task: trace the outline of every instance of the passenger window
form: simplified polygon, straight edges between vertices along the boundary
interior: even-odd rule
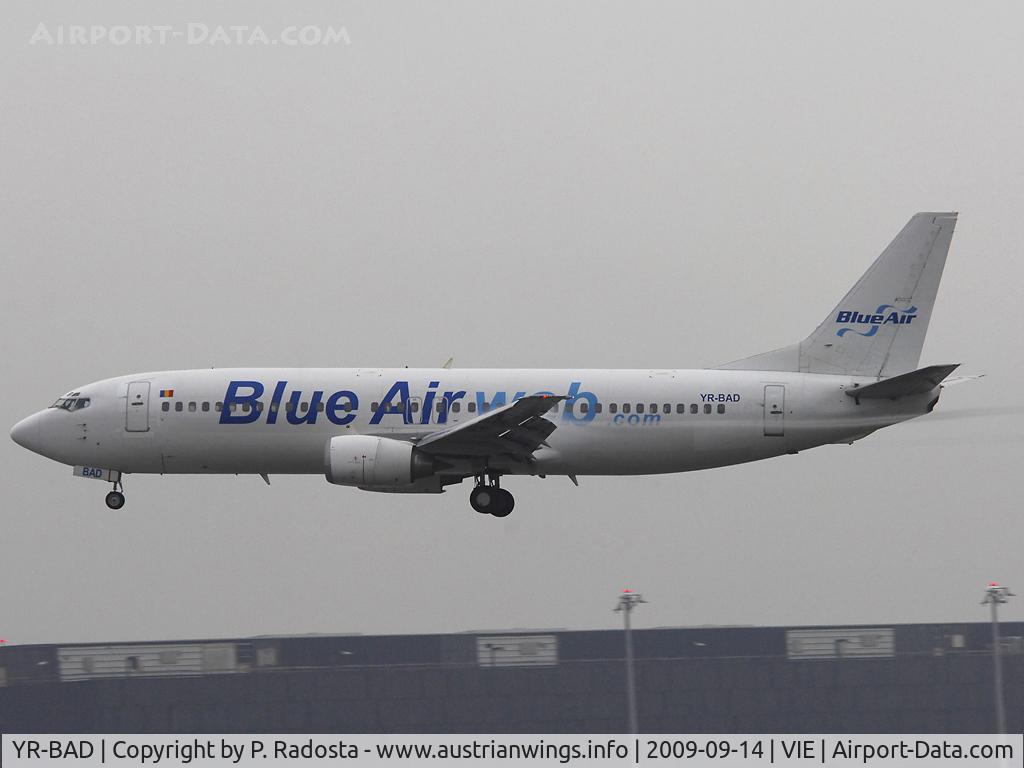
[[[651,404],[650,405],[650,413],[657,413],[658,411],[658,407],[657,403],[653,403]]]
[[[698,405],[696,404],[691,404],[690,409],[690,413],[693,414],[697,414],[698,412]]]
[[[461,404],[458,402],[454,402],[452,405],[451,409],[454,413],[458,413],[460,412]]]
[[[725,412],[725,405],[723,404],[718,404],[717,408],[717,412],[720,414],[724,414]]]
[[[580,413],[584,415],[588,413],[589,409],[589,404],[585,401],[580,403]]]
[[[474,402],[470,402],[467,404],[467,408],[468,412],[473,413],[476,411],[476,403]]]
[[[183,402],[179,401],[175,403],[175,411],[180,413],[183,409]]]
[[[671,412],[671,405],[667,403],[663,405],[663,413],[666,414],[670,414]]]
[[[272,402],[270,406],[270,411],[273,413],[277,413],[279,409],[279,403],[275,402]]]
[[[309,409],[309,404],[306,402],[302,402],[300,406],[300,410],[304,413],[308,411]]]
[[[233,412],[231,413],[237,412],[238,408],[238,404],[236,403],[231,403],[230,406],[230,412]]]
[[[296,403],[293,401],[288,401],[286,404],[286,412],[293,412],[295,411]]]
[[[705,414],[709,414],[712,412],[712,408],[711,404],[705,404],[704,407],[704,412]]]
[[[420,405],[419,401],[412,401],[411,404],[411,412],[416,414],[419,410],[419,405]]]
[[[162,411],[167,412],[170,410],[170,404],[167,400],[162,403]]]
[[[188,408],[189,412],[195,412],[197,408],[197,406],[196,402],[192,401],[190,402],[189,403]]]
[[[597,403],[595,407],[595,411],[598,415],[602,413],[602,405],[601,403]]]
[[[221,411],[223,406],[222,402],[216,402],[215,405],[215,411],[219,412]]]
[[[351,401],[350,400],[345,403],[344,407],[344,411],[347,412],[351,412],[353,409],[353,405]]]
[[[247,413],[251,410],[251,406],[247,403],[243,403],[245,404],[242,404],[242,411],[243,413]]]
[[[255,409],[258,413],[262,413],[264,409],[264,403],[261,401],[257,401],[255,405]]]
[[[481,412],[486,412],[491,409],[490,408],[490,404],[485,401],[481,404]]]
[[[622,406],[622,411],[625,415],[626,414],[630,413],[631,407],[630,403],[623,403]]]
[[[645,407],[643,403],[638,403],[636,407],[636,411],[639,415],[640,414],[644,413],[645,409]]]
[[[323,412],[325,408],[325,404],[323,402],[319,402],[317,405],[317,411],[319,412]]]
[[[609,410],[610,414],[614,414],[617,412],[618,408],[618,404],[616,403],[610,403],[609,406]]]
[[[684,414],[685,412],[685,405],[683,404],[677,404],[676,409],[678,414]]]
[[[208,401],[204,401],[201,407],[203,412],[209,412],[210,408],[210,404]]]
[[[379,403],[375,402],[371,402],[371,408],[373,411],[377,411],[379,407]]]

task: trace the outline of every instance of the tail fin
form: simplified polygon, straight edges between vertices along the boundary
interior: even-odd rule
[[[911,371],[917,367],[957,217],[956,213],[922,213],[914,216],[843,299],[810,336],[797,344],[719,366],[724,369],[787,371],[888,377]]]

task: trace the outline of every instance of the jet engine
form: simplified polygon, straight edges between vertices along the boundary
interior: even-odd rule
[[[371,486],[394,487],[408,485],[434,474],[435,463],[433,458],[419,450],[409,442],[388,438],[366,435],[344,435],[332,438],[327,444],[325,454],[325,474],[328,481],[333,484],[362,487]]]

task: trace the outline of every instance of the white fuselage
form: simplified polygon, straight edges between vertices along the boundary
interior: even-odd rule
[[[832,443],[850,443],[878,429],[927,413],[937,402],[942,382],[957,365],[917,366],[957,217],[953,212],[920,212],[915,215],[811,334],[799,342],[706,370],[517,369],[513,370],[355,368],[183,370],[138,374],[88,384],[14,426],[10,437],[21,446],[76,468],[74,474],[113,483],[106,505],[119,510],[126,501],[120,489],[122,473],[214,473],[259,474],[323,474],[330,483],[383,492],[434,493],[473,477],[470,505],[478,512],[504,518],[514,509],[514,498],[501,484],[502,475],[634,475],[690,471],[754,461]]]
[[[47,409],[18,424],[21,443],[55,461],[132,473],[324,473],[325,445],[337,435],[370,434],[410,441],[477,417],[524,394],[548,393],[570,397],[545,416],[558,426],[528,464],[494,457],[488,469],[504,474],[622,475],[681,472],[753,461],[831,443],[848,443],[879,428],[926,413],[938,395],[938,390],[897,400],[856,400],[844,393],[852,386],[870,384],[878,379],[835,375],[735,370],[558,370],[398,369],[221,369],[156,372],[114,378],[90,384],[70,393],[91,402],[80,410]],[[455,467],[452,474],[470,476],[473,467]]]

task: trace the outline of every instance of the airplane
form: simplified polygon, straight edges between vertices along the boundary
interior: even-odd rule
[[[809,336],[795,344],[708,369],[539,369],[259,368],[160,371],[119,376],[78,387],[12,427],[11,438],[22,447],[72,467],[75,475],[113,484],[105,503],[115,511],[124,505],[123,476],[129,474],[251,474],[269,483],[271,474],[323,474],[330,483],[378,492],[435,494],[472,477],[471,507],[478,512],[504,518],[514,509],[514,497],[500,482],[508,475],[565,476],[575,483],[585,475],[636,475],[693,471],[793,454],[822,445],[854,443],[877,430],[933,411],[946,380],[959,364],[917,367],[958,214],[924,212],[915,214],[863,276]]]

